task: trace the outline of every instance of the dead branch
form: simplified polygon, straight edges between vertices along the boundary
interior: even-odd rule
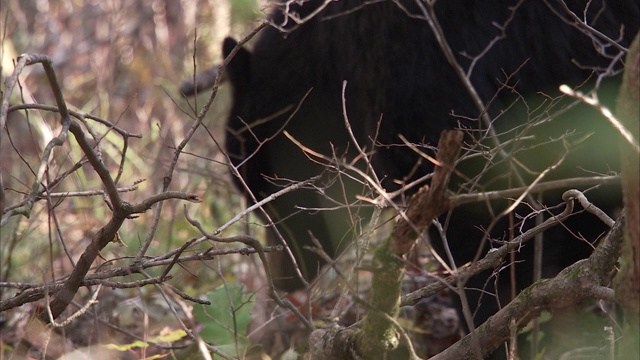
[[[450,359],[476,359],[476,353],[472,341],[476,338],[483,356],[488,355],[509,338],[513,325],[520,329],[544,310],[560,310],[589,299],[601,299],[605,293],[605,298],[610,299],[602,289],[608,279],[608,275],[614,267],[621,248],[624,219],[619,219],[604,241],[600,244],[589,258],[571,265],[554,278],[540,281],[523,291],[511,302],[475,330],[475,334],[469,334],[446,350],[431,359],[437,360]]]
[[[413,196],[405,215],[397,223],[390,238],[378,248],[375,254],[375,261],[379,267],[374,272],[369,301],[370,307],[368,315],[364,320],[361,329],[341,328],[336,325],[314,331],[310,337],[310,354],[315,359],[327,359],[340,358],[347,359],[374,358],[385,352],[396,348],[400,342],[395,324],[388,317],[394,319],[398,316],[401,282],[405,264],[404,259],[418,236],[435,217],[447,210],[449,205],[446,193],[451,172],[461,147],[463,133],[456,131],[449,131],[442,134],[439,142],[437,158],[440,165],[436,167],[431,188],[423,188]]]

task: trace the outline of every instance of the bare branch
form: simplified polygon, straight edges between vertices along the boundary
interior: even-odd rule
[[[579,91],[575,91],[566,85],[561,85],[559,90],[568,95],[576,98],[588,105],[599,111],[612,125],[633,148],[638,153],[640,153],[640,143],[638,143],[638,139],[635,139],[633,135],[613,114],[609,109],[599,103],[599,102],[595,95],[588,96]]]
[[[483,335],[477,338],[481,341],[480,347],[483,356],[488,355],[503,342],[508,339],[511,331],[510,326],[513,320],[518,328],[524,327],[528,321],[536,317],[544,310],[559,310],[589,299],[611,298],[611,291],[602,292],[602,286],[606,280],[606,276],[613,268],[621,247],[623,221],[619,220],[603,242],[590,258],[571,265],[554,278],[538,282],[522,292],[513,300],[483,324],[476,329],[477,333]],[[461,358],[473,358],[475,355],[470,344],[475,335],[471,333],[441,353],[431,358],[435,360]]]

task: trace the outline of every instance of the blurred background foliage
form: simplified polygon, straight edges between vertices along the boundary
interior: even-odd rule
[[[0,4],[0,34],[2,66],[2,81],[13,72],[15,58],[21,53],[38,53],[51,57],[67,103],[71,110],[98,116],[131,133],[141,134],[142,138],[130,139],[118,187],[127,187],[144,178],[137,191],[124,193],[123,198],[130,202],[138,202],[160,191],[176,146],[193,123],[195,115],[211,92],[202,93],[197,99],[183,99],[178,92],[180,84],[193,76],[194,70],[201,71],[221,62],[221,43],[225,36],[243,37],[264,15],[265,5],[255,0],[3,0]],[[0,282],[37,283],[67,275],[95,232],[111,216],[102,196],[56,197],[52,202],[38,201],[29,218],[15,217],[0,232]],[[217,145],[224,143],[224,125],[230,99],[230,90],[223,85],[204,122],[186,148],[173,175],[170,190],[196,193],[203,201],[199,204],[188,204],[189,213],[211,232],[245,207],[244,201],[232,187],[224,156]],[[0,150],[0,168],[6,193],[5,207],[19,203],[29,191],[40,163],[42,152],[48,141],[61,131],[58,113],[41,110],[13,111],[9,116]],[[237,277],[256,263],[236,254],[210,263],[194,263],[172,270],[173,279],[169,283],[195,297],[222,285],[222,276]],[[113,295],[96,309],[107,322],[120,323],[139,336],[137,318],[158,316],[158,326],[165,326],[167,309],[156,312],[146,310],[156,305],[154,287],[138,289],[102,290]],[[199,235],[184,219],[182,201],[167,201],[163,206],[163,216],[148,255],[162,254]],[[119,265],[119,259],[136,255],[152,224],[153,210],[127,221],[119,233],[126,246],[111,245],[103,250],[101,261]],[[55,100],[41,66],[29,66],[20,78],[20,85],[11,95],[11,104],[32,103],[54,106]],[[122,159],[123,140],[106,126],[87,120],[100,138],[104,161],[115,178]],[[62,148],[57,148],[49,163],[46,178],[50,181],[70,170],[84,156],[71,137]],[[67,177],[52,192],[61,193],[103,189],[100,180],[87,163]],[[33,313],[33,307],[24,306],[2,314],[2,344],[5,355],[19,335],[20,325]],[[249,217],[249,222],[239,223],[222,235],[261,231],[247,226],[258,219]],[[94,329],[77,326],[87,344],[103,341]],[[18,291],[0,286],[0,300],[7,299]],[[80,296],[91,295],[85,288]]]

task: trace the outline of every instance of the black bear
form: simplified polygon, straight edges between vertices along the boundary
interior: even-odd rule
[[[332,257],[341,251],[358,232],[359,219],[367,214],[355,214],[347,207],[358,195],[377,196],[369,184],[340,167],[340,161],[368,171],[360,149],[368,155],[376,176],[387,191],[396,191],[432,172],[434,166],[415,150],[431,156],[440,133],[447,129],[463,129],[467,135],[463,160],[457,165],[462,174],[451,189],[455,194],[527,186],[546,169],[544,181],[609,173],[618,169],[617,134],[611,125],[584,106],[559,96],[558,86],[563,83],[586,92],[597,86],[604,103],[615,95],[615,77],[622,69],[625,49],[639,29],[640,9],[637,0],[557,0],[441,1],[308,1],[277,1],[269,18],[273,25],[261,31],[251,50],[240,49],[225,71],[233,87],[233,103],[228,122],[226,150],[242,178],[237,181],[252,200],[261,200],[289,185],[323,174],[319,179],[270,202],[265,210],[291,248],[307,280],[315,276],[323,261],[315,254],[303,249],[315,236]],[[459,207],[440,219],[455,265],[465,264],[475,258],[488,225],[497,219],[482,251],[529,228],[534,220],[524,216],[539,208],[547,216],[565,188],[537,195],[536,202],[515,209],[512,223],[497,216],[510,205],[505,201]],[[607,232],[607,227],[589,214],[579,214],[544,234],[543,276],[551,276],[578,259],[588,255],[595,240]],[[493,279],[489,273],[470,280],[468,298],[478,324],[497,310],[500,298],[509,295],[509,276]],[[527,286],[533,282],[532,244],[517,252],[517,289]],[[586,195],[609,212],[621,204],[617,186],[601,186]],[[301,286],[290,262],[279,261],[278,286],[289,291]],[[440,231],[431,231],[432,246],[446,258],[445,246]],[[229,38],[223,45],[225,57],[237,44]]]

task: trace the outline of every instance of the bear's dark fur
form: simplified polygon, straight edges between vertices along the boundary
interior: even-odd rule
[[[399,134],[430,155],[442,130],[460,128],[467,130],[466,155],[475,154],[475,158],[458,164],[463,174],[451,190],[457,193],[521,187],[503,154],[519,159],[515,164],[526,186],[543,170],[556,163],[569,146],[569,155],[544,180],[591,176],[618,170],[617,134],[607,122],[585,106],[558,99],[560,83],[586,91],[599,83],[603,101],[614,96],[615,92],[606,93],[609,75],[597,80],[607,70],[618,73],[623,66],[621,52],[637,32],[640,14],[638,1],[564,1],[573,13],[598,31],[600,35],[577,25],[557,0],[493,1],[450,0],[435,2],[435,15],[455,59],[466,73],[486,110],[475,103],[469,91],[446,57],[423,13],[427,6],[422,1],[331,1],[323,10],[298,26],[284,11],[304,19],[325,2],[312,0],[276,5],[269,19],[281,28],[267,27],[259,34],[251,52],[241,48],[226,70],[234,89],[226,143],[228,154],[251,193],[259,200],[294,182],[325,174],[315,185],[291,192],[270,203],[265,209],[293,250],[306,277],[313,278],[322,262],[317,256],[301,247],[311,244],[311,235],[319,240],[332,257],[350,241],[349,224],[358,217],[344,209],[336,213],[317,209],[339,207],[324,196],[332,196],[347,204],[368,187],[338,174],[329,164],[303,152],[293,139],[313,151],[351,163],[358,154],[345,128],[342,98],[343,80],[346,84],[344,103],[354,137],[371,156],[372,165],[386,190],[394,190],[431,172],[434,166],[401,142]],[[544,276],[552,276],[564,267],[589,254],[591,242],[606,233],[608,228],[590,214],[582,213],[545,233]],[[441,219],[457,266],[474,259],[485,230],[492,218],[509,204],[505,201],[457,208]],[[468,286],[487,290],[481,302],[481,291],[469,291],[470,307],[479,309],[475,321],[482,322],[497,309],[496,299],[486,294],[501,290],[500,296],[508,296],[508,276],[503,274],[497,282],[486,274],[471,281]],[[619,188],[602,186],[586,195],[609,212],[620,205]],[[531,243],[518,253],[518,289],[532,283]],[[502,155],[490,147],[486,126],[479,118],[486,111],[504,146]],[[289,291],[299,286],[288,262],[280,261],[278,275],[286,277],[278,284]],[[508,240],[509,225],[505,217],[492,229],[491,240]],[[563,189],[546,193],[538,199],[547,207],[560,204]],[[531,227],[534,220],[515,217],[515,235]],[[432,232],[432,244],[441,255],[445,252],[438,232]],[[225,57],[237,45],[231,38],[224,41]],[[531,207],[521,206],[517,211],[521,216],[531,212]],[[362,158],[356,163],[364,169]]]

